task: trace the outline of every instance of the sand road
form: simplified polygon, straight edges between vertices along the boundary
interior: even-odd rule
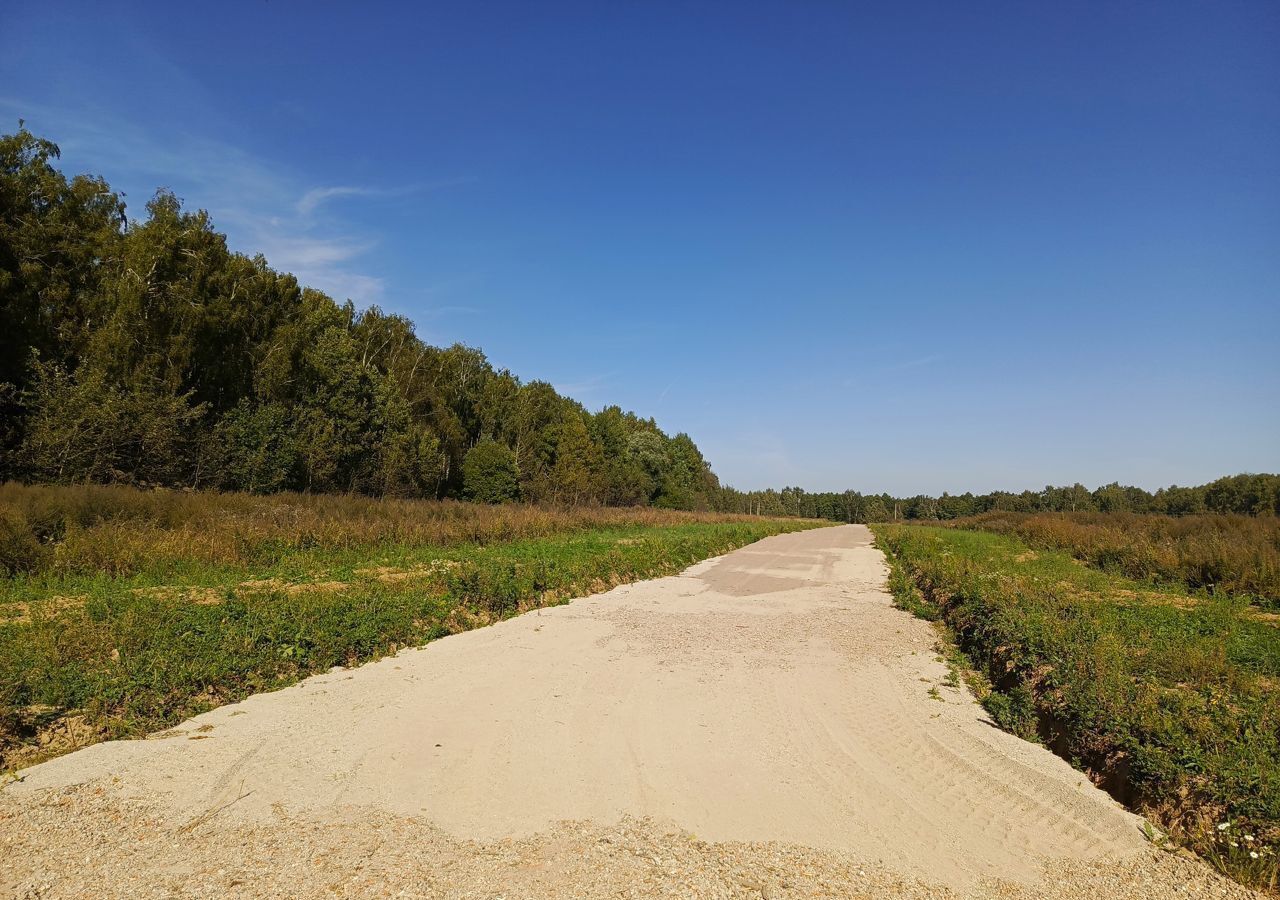
[[[0,793],[0,887],[20,896],[800,897],[1091,897],[1250,896],[1195,862],[1151,849],[1138,821],[1053,754],[996,730],[962,687],[949,685],[930,625],[892,607],[884,588],[886,568],[865,527],[847,526],[773,537],[675,576],[627,586],[446,639],[357,669],[336,671],[205,714],[150,740],[101,744],[30,769]]]

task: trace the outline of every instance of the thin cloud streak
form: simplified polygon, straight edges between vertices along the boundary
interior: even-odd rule
[[[159,186],[173,191],[190,207],[208,209],[217,228],[227,232],[231,246],[251,255],[262,254],[275,269],[292,272],[301,283],[342,299],[351,298],[363,304],[380,302],[386,293],[386,278],[364,270],[358,261],[378,244],[377,237],[354,229],[349,220],[320,216],[325,202],[341,198],[390,198],[472,182],[471,176],[436,181],[395,190],[345,184],[302,190],[294,173],[265,163],[233,144],[184,133],[161,136],[120,118],[106,118],[96,111],[46,107],[0,96],[0,110],[25,119],[32,130],[57,137],[67,172],[89,171],[102,174],[113,187],[126,195],[132,220],[142,218],[138,194],[147,200]]]
[[[467,315],[482,314],[484,310],[477,307],[457,305],[450,305],[427,308],[418,315],[424,318],[439,318],[451,315]]]
[[[395,189],[387,189],[363,186],[340,186],[320,187],[309,190],[297,201],[296,208],[298,215],[306,217],[314,213],[319,206],[331,199],[346,197],[387,198],[407,196],[475,182],[475,176],[461,176],[453,178]]]
[[[323,188],[315,188],[308,191],[299,199],[296,205],[296,210],[299,215],[305,217],[310,216],[320,204],[330,199],[337,197],[360,196],[364,197],[377,195],[375,189],[346,186],[335,186]]]

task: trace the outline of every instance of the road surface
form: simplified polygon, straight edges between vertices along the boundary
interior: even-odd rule
[[[864,526],[844,526],[773,537],[668,578],[637,583],[453,637],[353,670],[339,670],[199,716],[153,740],[104,743],[30,769],[0,793],[0,888],[21,896],[802,897],[1082,897],[1249,896],[1195,862],[1151,849],[1134,817],[1048,751],[997,730],[963,687],[950,684],[930,625],[894,608],[884,588],[886,565]]]

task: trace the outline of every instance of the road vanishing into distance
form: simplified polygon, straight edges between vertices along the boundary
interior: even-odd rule
[[[999,731],[942,662],[933,626],[893,607],[885,589],[886,565],[864,526],[843,526],[775,536],[670,577],[630,585],[452,637],[352,670],[338,670],[204,714],[148,740],[103,743],[32,768],[0,791],[0,894],[33,897],[1025,897],[1252,897],[1196,860],[1154,849],[1142,836],[1141,822],[1050,751]]]

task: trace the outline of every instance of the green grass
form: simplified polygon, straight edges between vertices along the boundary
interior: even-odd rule
[[[123,575],[78,572],[11,577],[0,582],[0,769],[24,764],[100,739],[139,736],[256,692],[278,688],[337,665],[351,665],[542,606],[623,582],[674,573],[691,564],[777,533],[815,527],[812,521],[756,519],[586,528],[534,539],[450,546],[390,545],[345,549],[298,549],[271,555],[271,562],[254,565],[167,560]]]
[[[1274,516],[1214,515],[1169,516],[1115,512],[1027,513],[993,511],[948,523],[949,527],[1012,535],[1032,547],[1064,551],[1095,568],[1161,586],[1184,587],[1210,594],[1225,593],[1248,597],[1262,608],[1280,609],[1280,519]]]
[[[1087,567],[1066,552],[1032,549],[1012,536],[944,528],[876,525],[877,542],[893,563],[891,586],[901,606],[947,624],[972,665],[990,680],[992,690],[983,702],[995,721],[1008,730],[1042,742],[1094,776],[1096,781],[1231,874],[1253,885],[1276,888],[1280,833],[1280,623],[1242,596],[1197,594],[1181,586],[1160,586]]]

